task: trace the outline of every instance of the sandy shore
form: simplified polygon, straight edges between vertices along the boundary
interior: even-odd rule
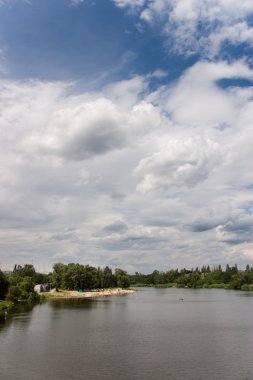
[[[82,293],[75,291],[60,290],[58,291],[59,292],[53,291],[46,293],[39,293],[47,298],[86,298],[101,297],[105,296],[122,295],[130,294],[135,292],[134,290],[128,289],[115,288],[113,289],[105,289],[90,291],[86,291]]]

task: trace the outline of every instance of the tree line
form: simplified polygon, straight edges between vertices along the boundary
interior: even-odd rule
[[[53,266],[53,271],[48,274],[37,273],[32,264],[27,264],[23,266],[15,265],[11,274],[5,274],[0,269],[0,300],[6,299],[14,302],[23,301],[29,301],[34,302],[39,299],[38,295],[34,292],[34,285],[39,284],[50,283],[53,288],[67,290],[91,290],[117,287],[124,288],[131,286],[179,287],[194,288],[220,288],[244,290],[253,290],[253,268],[248,265],[244,270],[239,270],[237,265],[232,266],[226,265],[225,270],[220,266],[204,266],[200,268],[190,269],[172,269],[165,272],[156,270],[149,274],[142,274],[137,272],[133,275],[128,274],[125,270],[118,268],[113,271],[107,266],[103,268],[75,263],[66,264],[58,263]]]
[[[245,270],[239,270],[237,265],[231,266],[227,264],[224,270],[221,265],[210,267],[209,265],[193,269],[173,269],[165,272],[156,270],[147,275],[136,272],[135,275],[130,276],[131,284],[137,286],[175,287],[198,288],[222,288],[242,290],[253,290],[253,268],[248,265],[247,264]]]

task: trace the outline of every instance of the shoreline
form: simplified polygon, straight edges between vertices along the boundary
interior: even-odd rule
[[[64,299],[90,298],[101,297],[117,295],[125,295],[135,293],[136,291],[132,289],[130,289],[112,288],[114,289],[103,289],[91,291],[85,291],[82,293],[78,292],[80,291],[75,291],[63,290],[40,293],[39,292],[40,296],[45,297],[45,299],[55,299],[59,298]]]
[[[0,320],[6,320],[7,316],[11,311],[14,307],[14,303],[10,301],[1,300],[0,303]]]

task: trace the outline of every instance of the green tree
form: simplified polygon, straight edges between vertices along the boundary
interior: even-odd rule
[[[7,296],[7,299],[14,302],[18,302],[20,300],[21,294],[21,288],[17,285],[10,285]]]
[[[65,271],[66,267],[64,264],[60,263],[55,263],[53,267],[53,272],[51,276],[52,283],[55,288],[61,288],[63,284],[63,278]]]
[[[34,277],[36,273],[34,266],[30,264],[25,264],[22,268],[22,266],[16,264],[14,267],[13,272],[13,274],[17,274],[22,277]]]
[[[107,288],[114,287],[116,285],[115,282],[115,277],[112,272],[111,268],[110,268],[107,266],[103,269],[102,274],[102,285],[101,283],[102,288]]]
[[[130,285],[130,280],[128,274],[127,276],[127,272],[119,268],[116,268],[115,271],[115,275],[117,283],[117,286],[123,288],[128,288]]]

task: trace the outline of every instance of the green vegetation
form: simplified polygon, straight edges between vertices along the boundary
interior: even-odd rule
[[[13,305],[14,304],[10,301],[1,301],[0,304],[0,313],[11,308]]]
[[[53,268],[53,273],[49,275],[51,283],[53,287],[60,288],[66,290],[78,290],[76,291],[91,289],[111,288],[115,287],[128,288],[130,284],[130,280],[129,277],[125,271],[121,269],[116,269],[114,275],[111,269],[107,265],[104,269],[92,267],[93,266],[85,265],[71,263],[66,265],[61,263],[56,263]]]
[[[5,313],[9,311],[13,308],[14,305],[13,302],[9,301],[0,301],[0,320],[5,318]]]
[[[44,279],[48,277],[37,273],[32,265],[27,264],[23,267],[19,265],[15,265],[14,269],[11,275],[7,275],[0,271],[0,299],[2,300],[0,303],[0,309],[9,308],[10,304],[5,301],[9,301],[14,304],[22,301],[25,302],[29,302],[33,303],[38,301],[39,297],[34,291],[34,287],[38,280]]]
[[[121,269],[116,269],[114,273],[112,271],[108,266],[103,269],[97,268],[87,265],[74,264],[72,263],[67,265],[59,263],[54,265],[53,272],[47,275],[36,272],[33,265],[27,264],[23,266],[15,265],[12,273],[7,275],[0,270],[0,318],[4,317],[6,311],[10,310],[13,306],[22,303],[28,303],[32,305],[42,299],[34,290],[35,285],[50,283],[52,287],[59,288],[66,290],[79,290],[79,291],[91,289],[111,288],[115,287],[128,288],[130,284],[130,280],[129,277],[125,271]]]
[[[27,302],[32,304],[39,301],[40,297],[34,290],[34,285],[49,283],[57,289],[82,291],[87,290],[112,288],[116,287],[127,288],[130,286],[149,286],[161,288],[172,287],[195,288],[220,288],[253,291],[253,268],[247,265],[245,270],[238,270],[237,265],[231,266],[227,265],[224,270],[220,265],[215,267],[205,266],[189,270],[187,269],[173,269],[166,272],[156,270],[149,274],[142,274],[137,272],[133,275],[129,275],[126,271],[118,268],[114,272],[107,266],[103,269],[85,265],[72,263],[68,264],[56,263],[53,268],[53,272],[47,275],[35,272],[33,265],[27,264],[23,266],[15,265],[12,273],[8,276],[0,270],[0,316],[14,304],[22,302]]]
[[[185,269],[178,269],[165,272],[160,272],[156,270],[150,274],[144,275],[137,272],[134,275],[130,276],[131,286],[146,286],[163,287],[208,288],[219,288],[243,290],[253,290],[253,268],[248,265],[246,266],[245,270],[239,270],[236,265],[231,267],[227,265],[224,271],[220,265],[212,268],[209,266],[203,266],[201,269],[197,268],[189,270]]]

